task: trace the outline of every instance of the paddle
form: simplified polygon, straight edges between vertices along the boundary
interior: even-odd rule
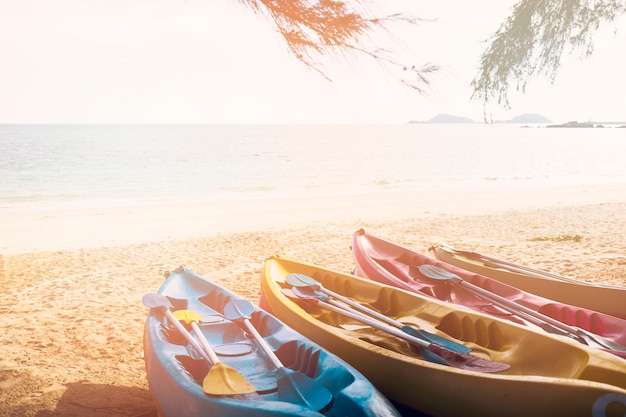
[[[289,297],[296,296],[304,300],[311,299],[315,299],[326,302],[339,308],[349,311],[346,307],[333,301],[326,295],[318,291],[312,293],[303,289],[303,287],[292,287],[292,290],[284,289],[283,293]],[[423,357],[430,362],[447,365],[446,361],[442,357],[427,349],[419,347]],[[353,312],[353,314],[357,314],[361,315],[362,313]],[[369,318],[368,316],[364,316],[365,318]]]
[[[173,313],[174,317],[180,322],[182,321],[191,326],[200,343],[209,357],[212,365],[203,381],[203,391],[208,394],[217,395],[251,394],[250,393],[256,392],[256,388],[250,383],[238,371],[231,367],[222,363],[201,330],[198,324],[201,320],[201,316],[193,311],[187,310],[178,310]]]
[[[459,276],[444,269],[433,265],[425,264],[419,266],[420,272],[427,277],[433,279],[447,281],[464,287],[476,295],[506,308],[513,313],[518,315],[525,314],[533,317],[572,335],[580,342],[584,344],[591,341],[606,349],[621,351],[626,351],[626,347],[595,334],[568,325],[536,311],[516,303],[464,280]]]
[[[207,342],[205,343],[209,348],[205,350],[193,337],[170,310],[173,306],[167,297],[157,294],[146,294],[142,297],[142,301],[145,306],[151,308],[160,308],[164,310],[168,319],[202,357],[206,361],[212,365],[208,373],[203,382],[203,389],[205,393],[213,395],[226,395],[249,394],[257,390],[250,384],[237,371],[222,364],[219,361]],[[202,334],[201,340],[206,340]],[[209,352],[213,353],[213,358]]]
[[[470,353],[472,349],[462,344],[449,339],[426,331],[422,329],[417,329],[411,326],[405,325],[348,298],[334,292],[323,287],[321,283],[309,276],[302,274],[291,273],[286,276],[285,280],[294,287],[311,288],[313,295],[324,294],[335,298],[363,313],[367,314],[401,330],[408,334],[438,345],[459,353]],[[324,301],[339,307],[346,308],[327,297]]]
[[[622,287],[598,283],[592,283],[568,277],[555,274],[547,271],[536,269],[530,267],[509,262],[471,251],[458,250],[444,243],[440,245],[441,249],[467,257],[467,258],[477,260],[484,263],[485,266],[507,269],[512,272],[520,273],[543,279],[550,279],[560,281],[568,282],[581,285],[618,289]]]
[[[285,367],[264,339],[251,322],[251,316],[254,311],[254,307],[249,301],[241,299],[236,299],[227,303],[224,309],[224,314],[227,319],[236,322],[241,323],[246,331],[252,335],[258,344],[266,354],[277,370],[278,396],[280,400],[305,406],[315,411],[319,411],[328,405],[332,401],[333,397],[330,391],[309,377],[301,373]]]
[[[395,327],[412,336],[417,337],[428,342],[436,344],[458,353],[470,353],[472,349],[462,344],[454,341],[425,331],[421,329],[417,329],[394,320],[351,300],[351,304],[359,306],[355,308],[359,314],[363,313],[368,314],[384,323]],[[308,296],[317,298],[321,301],[328,303],[340,308],[352,311],[347,305],[332,300],[330,296],[309,286],[294,286],[292,289],[295,294],[300,297],[304,297]],[[426,354],[425,358],[431,361],[441,363],[439,359],[432,356],[432,353],[425,352]]]
[[[283,289],[282,293],[291,298],[298,299],[317,304],[317,305],[365,324],[405,340],[421,348],[427,349],[440,357],[443,361],[445,365],[471,371],[489,373],[501,372],[510,368],[508,364],[483,359],[470,354],[464,354],[458,353],[410,335],[399,330],[394,327],[385,324],[363,314],[360,314],[332,305],[313,297],[306,298],[300,298],[290,289]]]

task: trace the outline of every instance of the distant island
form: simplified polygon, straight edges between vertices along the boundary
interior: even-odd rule
[[[592,123],[588,122],[581,123],[576,121],[569,121],[569,122],[561,124],[555,124],[546,126],[546,127],[551,128],[565,127],[566,128],[592,128],[596,126]]]
[[[548,125],[545,127],[552,128],[604,128],[608,124],[617,125],[621,125],[620,128],[626,128],[626,122],[596,122],[592,121],[584,122],[572,121],[566,122],[568,123]]]
[[[465,117],[457,116],[446,114],[439,114],[424,123],[475,123],[473,120]]]
[[[552,123],[552,121],[544,116],[537,114],[523,114],[513,118],[513,119],[503,121],[499,120],[494,121],[494,123],[529,124],[543,124]],[[439,114],[434,117],[426,121],[411,121],[408,123],[478,123],[469,118],[447,114]]]
[[[622,125],[617,127],[626,128],[626,122],[602,122],[590,121],[586,122],[570,121],[566,123],[558,124],[553,124],[551,120],[540,114],[523,114],[508,120],[497,120],[492,123],[497,124],[526,124],[524,125],[536,124],[547,125],[544,127],[555,128],[601,128],[607,125]],[[418,121],[412,120],[408,122],[411,124],[467,124],[478,123],[470,118],[442,113],[426,121]]]

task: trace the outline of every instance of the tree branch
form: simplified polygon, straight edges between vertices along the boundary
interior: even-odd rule
[[[352,53],[363,55],[374,60],[399,79],[401,83],[422,94],[430,83],[429,76],[440,68],[429,63],[419,67],[400,62],[393,52],[375,47],[369,49],[367,35],[377,30],[387,30],[386,26],[393,22],[402,22],[414,25],[423,20],[402,14],[393,14],[385,16],[371,16],[365,1],[327,0],[238,0],[242,3],[252,8],[255,13],[268,15],[286,43],[288,50],[305,65],[329,80],[331,79],[317,60],[329,54],[345,58]],[[348,3],[356,7],[349,10]],[[407,71],[411,76],[406,77]]]

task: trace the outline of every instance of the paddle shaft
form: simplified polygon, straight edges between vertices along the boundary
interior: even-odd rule
[[[470,251],[458,250],[447,246],[443,246],[442,249],[483,262],[487,266],[492,266],[505,268],[513,272],[518,272],[524,274],[530,275],[537,278],[568,282],[575,284],[598,287],[616,288],[615,286],[591,283],[563,276],[546,271],[540,270],[491,257],[486,255]]]
[[[504,267],[514,272],[527,273],[531,274],[535,277],[540,278],[548,278],[556,280],[561,280],[570,281],[574,283],[585,284],[584,282],[554,274],[547,271],[538,270],[536,269],[502,260],[478,253],[470,251],[459,250],[449,247],[442,247],[442,249],[454,253],[485,263],[490,263],[497,267]]]
[[[320,306],[337,313],[361,322],[370,326],[391,334],[424,348],[429,348],[432,344],[423,340],[410,335],[388,325],[379,322],[363,314],[356,313],[333,305],[320,300],[314,299]]]
[[[249,319],[245,318],[241,319],[247,331],[252,334],[255,339],[259,345],[266,354],[277,369],[284,368],[284,366],[273,351],[271,347],[267,343],[262,336],[252,324]]]
[[[218,357],[199,327],[198,323],[192,320],[191,326],[199,341],[210,360],[214,364],[220,362]]]
[[[508,270],[512,272],[519,273],[531,276],[536,278],[557,281],[565,281],[577,284],[585,285],[584,282],[572,279],[566,277],[562,277],[558,276],[556,277],[549,273],[535,270],[533,269],[515,265],[504,261],[499,261],[486,259],[481,256],[476,259],[481,262],[486,266],[494,268],[503,268]]]
[[[516,308],[514,308],[506,304],[500,302],[495,298],[490,298],[485,295],[481,298],[483,298],[490,302],[496,306],[513,314],[518,316],[539,327],[546,331],[557,334],[566,336],[571,334],[570,332],[566,332],[558,329],[543,321],[531,315],[525,313]],[[582,341],[579,335],[574,334],[577,340]]]
[[[369,315],[389,325],[394,327],[411,336],[420,338],[430,343],[442,346],[444,348],[449,349],[458,353],[468,353],[472,350],[464,345],[447,338],[428,332],[424,330],[407,325],[405,325],[378,312],[331,291],[320,287],[320,290],[325,294],[337,298],[346,304],[353,307],[361,313]],[[331,299],[327,296],[327,300],[321,300],[340,308],[350,311],[347,306]]]
[[[303,299],[311,301],[320,306],[329,310],[361,322],[367,325],[380,330],[416,345],[421,348],[425,360],[454,367],[481,372],[499,372],[510,368],[510,365],[479,358],[470,354],[465,354],[456,352],[443,346],[420,339],[379,321],[362,313],[351,311],[344,308],[339,308],[313,297]]]
[[[200,344],[193,337],[185,328],[173,314],[170,310],[164,307],[168,319],[194,348],[203,358],[210,363],[214,363],[210,357]]]
[[[334,292],[323,287],[318,288],[323,292],[330,296],[335,298],[352,307],[362,312],[378,319],[386,323],[399,329],[404,328],[404,325],[399,322],[392,319],[378,312],[352,300]],[[332,300],[328,301],[339,307],[341,307],[339,304]]]
[[[565,282],[578,285],[612,289],[619,289],[619,286],[597,283],[593,283],[551,273],[546,271],[538,270],[524,266],[513,264],[505,261],[497,260],[490,260],[482,256],[480,260],[485,266],[508,269],[509,271],[519,273],[540,279]]]
[[[464,280],[457,275],[443,268],[433,265],[425,264],[420,267],[420,272],[430,278],[440,280],[445,280],[463,287],[478,296],[493,303],[498,302],[500,306],[503,306],[513,313],[521,316],[520,313],[524,313],[544,322],[540,326],[547,331],[553,331],[548,326],[554,327],[566,333],[570,334],[583,344],[588,344],[586,340],[590,340],[604,348],[621,351],[626,351],[626,347],[603,337],[581,329],[575,328],[536,311],[514,302],[507,299]]]
[[[548,278],[556,280],[562,280],[569,281],[576,283],[585,284],[583,282],[570,278],[550,273],[551,272],[539,270],[529,267],[502,260],[478,253],[477,252],[455,249],[444,244],[440,249],[482,262],[485,264],[490,263],[497,267],[504,267],[505,269],[509,269],[514,272],[527,273],[538,278]]]
[[[314,411],[319,411],[328,405],[333,399],[333,394],[324,385],[304,374],[298,371],[288,368],[283,365],[270,346],[257,330],[250,320],[255,309],[253,305],[248,301],[243,299],[236,299],[228,302],[224,307],[224,314],[227,319],[234,321],[242,325],[245,330],[252,335],[257,343],[276,368],[276,372],[278,389],[278,398],[279,400],[302,405]]]
[[[338,307],[349,310],[351,306],[355,310],[361,313],[367,314],[385,323],[395,327],[412,336],[417,337],[431,343],[439,345],[447,349],[460,353],[468,353],[472,350],[464,345],[442,336],[417,328],[403,324],[346,297],[324,288],[321,283],[308,276],[304,279],[302,274],[296,274],[297,278],[297,282],[290,282],[294,287],[294,293],[296,288],[307,287],[313,292],[307,295],[332,304]],[[336,302],[333,298],[339,299],[342,303]],[[307,284],[304,286],[299,284]]]
[[[498,295],[459,278],[458,280],[452,281],[464,287],[477,295],[478,295],[491,301],[495,301],[505,306],[509,307],[510,311],[515,312],[520,311],[554,326],[569,333],[576,334],[576,329],[568,325],[536,311],[509,300],[504,297]]]
[[[386,316],[366,307],[361,304],[354,301],[322,286],[320,282],[315,282],[317,283],[309,285],[313,288],[316,289],[329,296],[335,298],[348,305],[360,311],[378,319],[388,324],[401,329],[404,326],[398,322],[393,320]],[[336,303],[330,299],[329,302]],[[311,281],[314,282],[313,280],[311,277]],[[335,304],[336,305],[340,307],[339,305]]]

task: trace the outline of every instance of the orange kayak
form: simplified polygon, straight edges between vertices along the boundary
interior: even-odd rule
[[[436,258],[452,265],[496,280],[534,294],[564,303],[578,306],[616,316],[626,320],[626,287],[614,286],[588,283],[563,276],[502,260],[475,252],[458,250],[447,245],[439,244],[430,248]]]

